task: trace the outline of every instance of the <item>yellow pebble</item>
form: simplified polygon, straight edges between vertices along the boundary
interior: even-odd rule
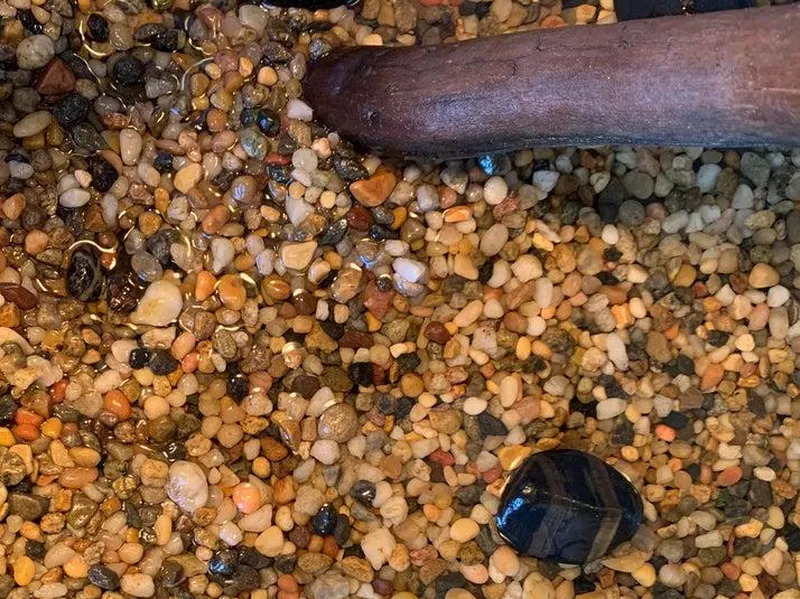
[[[369,332],[375,332],[379,331],[383,323],[369,311],[367,310],[365,318]]]
[[[43,423],[41,427],[41,431],[42,435],[48,438],[53,439],[58,439],[62,431],[63,425],[61,420],[55,417],[47,420]]]
[[[66,575],[72,578],[85,578],[88,573],[88,566],[81,555],[75,555],[63,566],[64,572]]]
[[[32,559],[27,556],[19,556],[14,563],[14,579],[17,584],[22,587],[27,586],[33,580],[35,573],[35,564]]]
[[[0,446],[9,447],[15,444],[15,440],[12,433],[8,428],[4,427],[0,427]]]

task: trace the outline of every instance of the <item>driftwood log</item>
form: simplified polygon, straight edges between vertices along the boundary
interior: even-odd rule
[[[787,6],[661,18],[610,25],[531,31],[434,47],[388,48],[363,47],[332,54],[311,67],[304,94],[318,118],[347,138],[375,152],[445,158],[539,146],[627,144],[721,147],[800,146],[800,3]]]

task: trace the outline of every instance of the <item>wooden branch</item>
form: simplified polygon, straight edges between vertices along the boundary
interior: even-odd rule
[[[432,47],[390,48],[357,48],[329,55],[313,67],[305,84],[305,97],[320,120],[371,151],[442,158],[459,157],[538,146],[629,144],[719,147],[800,145],[800,4],[786,6],[634,21],[613,25],[532,31]]]

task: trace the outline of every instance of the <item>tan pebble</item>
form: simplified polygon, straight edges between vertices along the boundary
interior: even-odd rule
[[[385,202],[396,185],[396,177],[390,172],[382,169],[369,178],[353,182],[350,186],[350,190],[354,197],[363,205],[369,207],[375,207]]]
[[[187,193],[200,182],[204,174],[203,166],[197,163],[192,163],[180,169],[175,175],[173,182],[175,188],[182,193]]]
[[[780,281],[779,274],[775,268],[765,263],[757,263],[752,269],[749,276],[748,281],[751,286],[757,289],[761,289],[771,287],[777,285]]]
[[[476,537],[479,531],[479,525],[473,520],[466,518],[457,519],[451,526],[450,531],[450,538],[461,543],[465,543]]]
[[[453,324],[460,328],[465,328],[477,320],[483,311],[483,302],[479,300],[474,300],[467,305],[453,318]]]
[[[639,584],[645,587],[652,587],[656,581],[656,572],[654,566],[649,563],[645,563],[634,571],[632,575]]]
[[[603,565],[613,570],[621,572],[632,573],[645,564],[649,556],[640,551],[631,551],[631,552],[623,556],[615,558],[607,558],[602,561]]]
[[[508,545],[500,545],[492,555],[490,561],[498,571],[508,577],[513,577],[518,573],[520,566],[519,558],[513,550]]]
[[[304,270],[309,264],[317,247],[317,242],[313,241],[299,243],[288,243],[281,247],[280,254],[281,259],[286,267],[293,270]]]

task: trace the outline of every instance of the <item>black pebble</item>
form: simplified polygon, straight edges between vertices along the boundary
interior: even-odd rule
[[[31,558],[35,560],[42,560],[47,552],[44,544],[38,541],[32,540],[27,540],[25,548],[26,555]]]
[[[160,230],[150,237],[147,242],[147,248],[150,253],[153,254],[162,266],[169,266],[172,262],[170,250],[173,242],[177,241],[178,237],[178,232],[174,229],[166,228]]]
[[[24,9],[17,11],[17,17],[24,28],[33,34],[41,34],[43,28],[41,23],[36,19],[31,10]]]
[[[88,169],[92,177],[91,185],[97,190],[101,192],[105,192],[109,191],[119,177],[118,172],[110,162],[100,156],[94,156],[89,160]]]
[[[680,430],[689,423],[689,418],[685,414],[678,412],[673,411],[664,418],[662,422],[668,426],[676,430]]]
[[[260,577],[257,571],[251,567],[242,565],[235,572],[229,585],[224,588],[225,594],[232,597],[239,595],[243,592],[255,589],[260,586]]]
[[[181,584],[186,578],[184,567],[179,562],[172,560],[166,560],[163,564],[157,576],[157,578],[163,587],[168,588],[173,588]]]
[[[119,588],[120,580],[118,574],[106,566],[101,564],[95,564],[90,567],[88,571],[87,577],[92,584],[104,590],[113,591]]]
[[[173,156],[169,152],[163,151],[159,151],[156,155],[153,161],[153,165],[159,173],[163,174],[168,173],[172,170]]]
[[[325,320],[327,321],[320,321],[320,326],[324,333],[333,339],[338,340],[342,338],[345,332],[345,326],[334,321]]]
[[[409,414],[411,410],[415,404],[415,400],[408,397],[402,397],[396,401],[395,406],[395,418],[397,422],[403,421]]]
[[[273,565],[274,559],[261,554],[252,547],[240,546],[237,550],[238,563],[257,569],[257,570],[267,568]]]
[[[373,371],[371,362],[357,362],[351,364],[348,368],[348,374],[351,381],[361,386],[368,387],[372,385],[373,381]]]
[[[100,297],[103,281],[103,277],[96,255],[89,250],[78,248],[72,253],[66,275],[66,284],[68,293],[74,298],[84,302],[95,301]]]
[[[781,535],[785,538],[789,551],[800,551],[800,528],[791,524],[789,524],[781,530]]]
[[[351,530],[350,520],[344,514],[338,514],[333,532],[334,538],[339,546],[343,546],[348,541]]]
[[[246,376],[239,373],[236,373],[229,377],[227,381],[227,391],[230,396],[237,401],[241,401],[248,394],[249,388],[249,382]]]
[[[337,515],[336,508],[331,504],[329,503],[322,506],[312,520],[312,527],[315,533],[321,535],[328,535],[332,533],[336,525]]]
[[[585,575],[580,575],[573,581],[575,593],[576,595],[583,594],[591,592],[595,590],[595,583]]]
[[[107,42],[109,38],[109,25],[107,20],[101,15],[97,13],[92,13],[87,20],[87,28],[88,36],[91,41],[100,42]]]
[[[280,556],[275,559],[274,567],[278,571],[284,573],[290,573],[294,571],[296,567],[297,561],[296,556],[292,555],[283,555],[285,556]]]
[[[108,279],[106,299],[112,311],[127,312],[133,311],[137,306],[139,301],[144,294],[144,288],[137,285],[133,282],[129,271],[121,270],[112,274]]]
[[[112,70],[112,75],[115,81],[123,85],[131,85],[143,82],[144,72],[144,64],[138,59],[130,55],[122,55],[114,64]]]
[[[186,453],[185,445],[181,442],[174,441],[167,444],[165,448],[162,451],[166,459],[170,462],[172,462],[185,459]]]
[[[238,566],[238,559],[235,550],[226,549],[217,552],[213,554],[208,566],[208,571],[212,578],[218,581],[225,581],[232,577]]]
[[[17,410],[19,406],[14,400],[12,396],[7,394],[0,397],[0,424],[8,424],[13,421]]]
[[[358,502],[368,507],[372,507],[372,502],[376,496],[376,485],[370,481],[364,480],[359,480],[354,483],[349,492],[349,495]]]
[[[629,445],[633,443],[634,435],[633,425],[627,418],[621,420],[615,427],[612,433],[612,444],[617,445]]]
[[[712,346],[716,347],[720,347],[726,344],[729,338],[729,333],[723,331],[717,330],[712,330],[708,336],[708,341]]]
[[[465,589],[477,597],[483,596],[480,588],[474,584],[466,580],[464,576],[459,572],[450,572],[438,577],[435,582],[435,591],[436,599],[444,599],[450,589]]]
[[[348,224],[346,219],[340,219],[331,223],[319,239],[319,245],[336,245],[343,239],[348,229]]]
[[[281,126],[280,121],[280,117],[273,111],[262,107],[258,112],[255,119],[256,124],[261,131],[266,135],[271,136],[277,135],[280,131]]]
[[[338,175],[346,181],[350,181],[367,178],[369,174],[365,167],[361,163],[359,159],[353,156],[338,154],[334,154],[333,162],[334,168]]]
[[[477,417],[480,432],[482,436],[504,436],[509,433],[506,425],[501,420],[486,412],[482,412]]]
[[[89,114],[90,106],[89,100],[83,96],[77,93],[70,93],[59,100],[53,109],[53,114],[57,121],[65,128],[70,128],[85,120]]]
[[[131,368],[138,369],[144,368],[150,360],[151,356],[151,352],[148,348],[138,347],[131,351],[129,358],[129,364]]]
[[[415,353],[406,353],[408,354],[403,354],[396,359],[401,373],[407,373],[415,371],[417,367],[421,364],[421,358]]]
[[[157,350],[151,358],[148,365],[153,373],[157,375],[166,375],[176,370],[179,363],[167,350]]]

